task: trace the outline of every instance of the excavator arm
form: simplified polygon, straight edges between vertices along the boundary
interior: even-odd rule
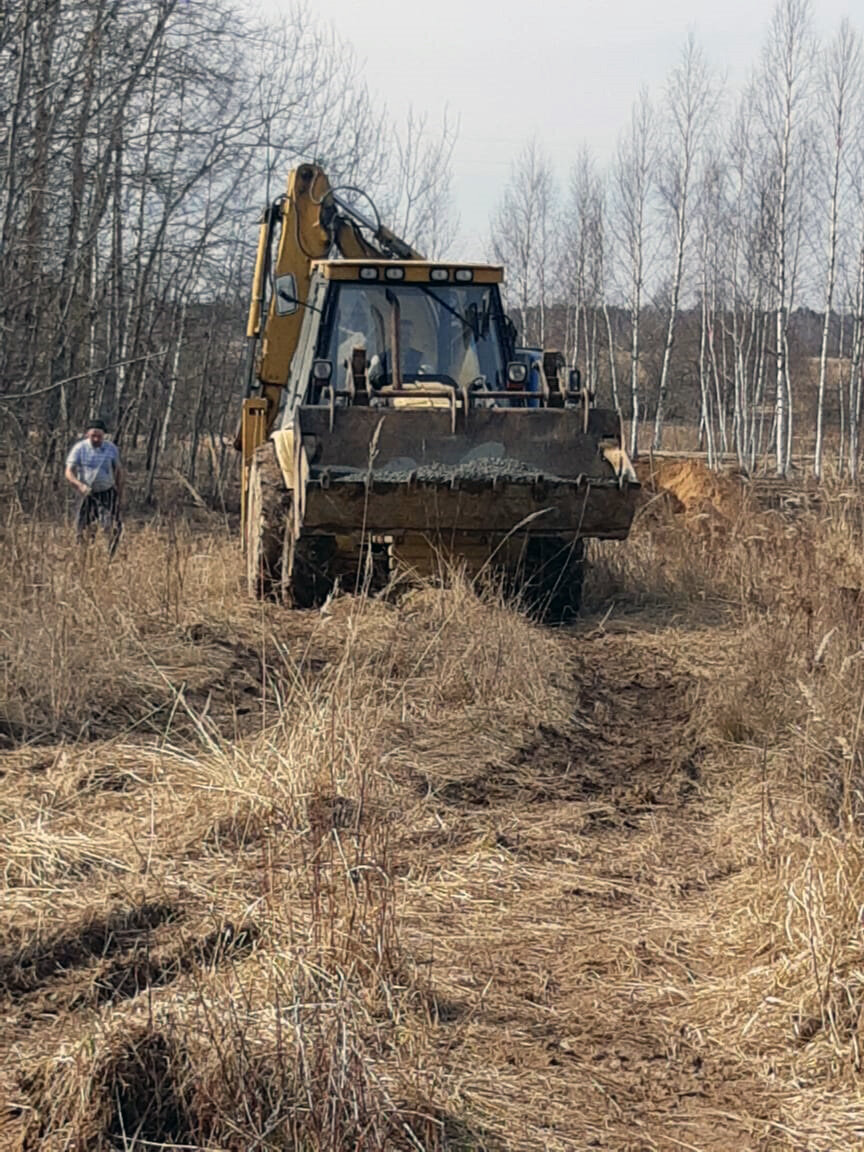
[[[261,222],[247,325],[248,350],[246,372],[248,397],[252,395],[257,380],[264,406],[256,405],[263,418],[265,437],[271,433],[299,339],[314,261],[326,259],[334,247],[346,259],[379,259],[386,257],[422,261],[423,256],[378,221],[372,221],[335,193],[321,167],[307,164],[289,172],[286,193],[267,208]],[[275,266],[271,266],[274,237],[278,233]],[[363,233],[371,233],[371,242]]]

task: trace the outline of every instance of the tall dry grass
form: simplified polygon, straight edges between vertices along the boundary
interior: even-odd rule
[[[859,1104],[864,891],[862,743],[864,613],[861,502],[828,500],[819,511],[768,511],[738,482],[718,486],[700,481],[645,506],[628,544],[593,548],[584,619],[567,631],[544,629],[454,576],[447,587],[403,590],[392,601],[339,597],[318,614],[249,605],[240,593],[237,546],[220,527],[156,524],[130,532],[115,565],[97,551],[84,559],[59,529],[9,521],[2,555],[5,749],[0,766],[0,997],[5,1017],[0,1094],[10,1101],[6,1131],[24,1149],[187,1147],[488,1149],[855,1148],[864,1138],[864,1108]]]
[[[105,733],[164,708],[173,699],[172,687],[192,682],[202,674],[194,646],[184,642],[183,629],[200,622],[229,630],[238,623],[236,548],[225,534],[211,535],[171,521],[129,532],[118,561],[110,563],[100,540],[85,548],[77,548],[70,528],[11,514],[3,525],[0,552],[0,596],[3,600],[0,729],[16,741]]]
[[[696,631],[688,659],[709,674],[711,689],[703,694],[695,717],[713,766],[712,786],[723,805],[712,826],[717,858],[730,858],[730,879],[718,887],[711,907],[714,977],[689,1005],[687,1021],[719,1049],[735,1053],[744,1067],[783,1087],[782,1107],[767,1127],[769,1147],[860,1147],[864,1138],[864,1109],[860,1104],[864,990],[864,856],[861,849],[864,809],[864,504],[859,493],[823,490],[818,511],[786,513],[766,508],[741,481],[733,505],[715,499],[718,490],[704,474],[704,489],[686,504],[650,501],[626,551],[598,547],[588,593],[596,610],[604,594],[619,597],[621,613],[656,614]],[[726,616],[734,630],[722,643],[714,625]]]
[[[564,654],[532,625],[455,577],[448,590],[420,589],[403,594],[399,604],[340,598],[322,613],[294,614],[247,604],[239,592],[237,544],[225,536],[168,524],[132,532],[110,566],[98,546],[83,555],[59,528],[8,523],[2,579],[9,590],[4,705],[8,750],[0,790],[0,876],[4,885],[0,986],[9,1025],[2,1058],[21,1148],[46,1149],[168,1146],[349,1149],[475,1147],[485,1143],[441,1086],[429,1059],[435,1002],[422,964],[396,930],[413,834],[424,835],[425,775],[436,756],[472,757],[480,730],[486,756],[502,756],[527,728],[561,713]],[[242,693],[227,701],[224,678],[241,674],[253,691],[250,715],[237,713]]]

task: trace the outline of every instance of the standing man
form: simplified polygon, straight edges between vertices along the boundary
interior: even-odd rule
[[[77,442],[70,451],[66,461],[65,478],[82,496],[76,519],[76,528],[79,541],[92,524],[100,524],[108,538],[109,556],[113,556],[119,542],[122,526],[119,509],[122,492],[123,478],[117,446],[105,439],[106,425],[102,420],[93,420],[88,428],[85,438]]]

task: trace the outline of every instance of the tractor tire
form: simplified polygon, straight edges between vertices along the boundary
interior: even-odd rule
[[[387,549],[374,546],[369,556],[362,548],[340,546],[336,537],[325,535],[301,535],[299,540],[292,540],[290,531],[286,531],[282,565],[282,598],[285,603],[298,608],[318,608],[336,588],[338,584],[343,592],[351,595],[356,591],[366,595],[376,595],[386,587],[390,577]]]
[[[577,615],[580,607],[584,580],[585,554],[584,540],[578,539],[563,539],[555,537],[532,537],[528,540],[520,571],[519,590],[520,598],[532,615],[546,623],[555,624],[565,623]]]
[[[288,511],[290,507],[290,497],[284,486],[282,476],[272,443],[268,442],[256,449],[250,467],[247,496],[246,535],[247,585],[250,597],[261,600],[278,600],[281,594],[283,543]]]
[[[292,495],[285,487],[272,443],[268,442],[256,450],[250,468],[248,483],[246,529],[247,586],[250,596],[257,599],[281,601],[288,606],[303,609],[319,607],[334,590],[337,579],[344,580],[345,591],[354,591],[358,566],[363,557],[353,552],[340,552],[336,538],[328,535],[310,535],[302,533],[295,541],[293,530]],[[389,576],[386,553],[380,555],[374,554],[370,591],[383,587]]]
[[[333,566],[336,550],[335,538],[328,536],[301,536],[295,541],[289,525],[284,534],[281,589],[282,599],[286,605],[300,609],[319,608],[335,588]]]

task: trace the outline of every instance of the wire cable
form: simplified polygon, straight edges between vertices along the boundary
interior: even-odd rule
[[[382,223],[380,215],[376,205],[370,194],[366,191],[358,186],[349,184],[344,184],[331,188],[331,193],[334,194],[345,192],[352,192],[360,196],[367,201],[372,210],[375,220],[376,231],[380,231],[382,227]]]

